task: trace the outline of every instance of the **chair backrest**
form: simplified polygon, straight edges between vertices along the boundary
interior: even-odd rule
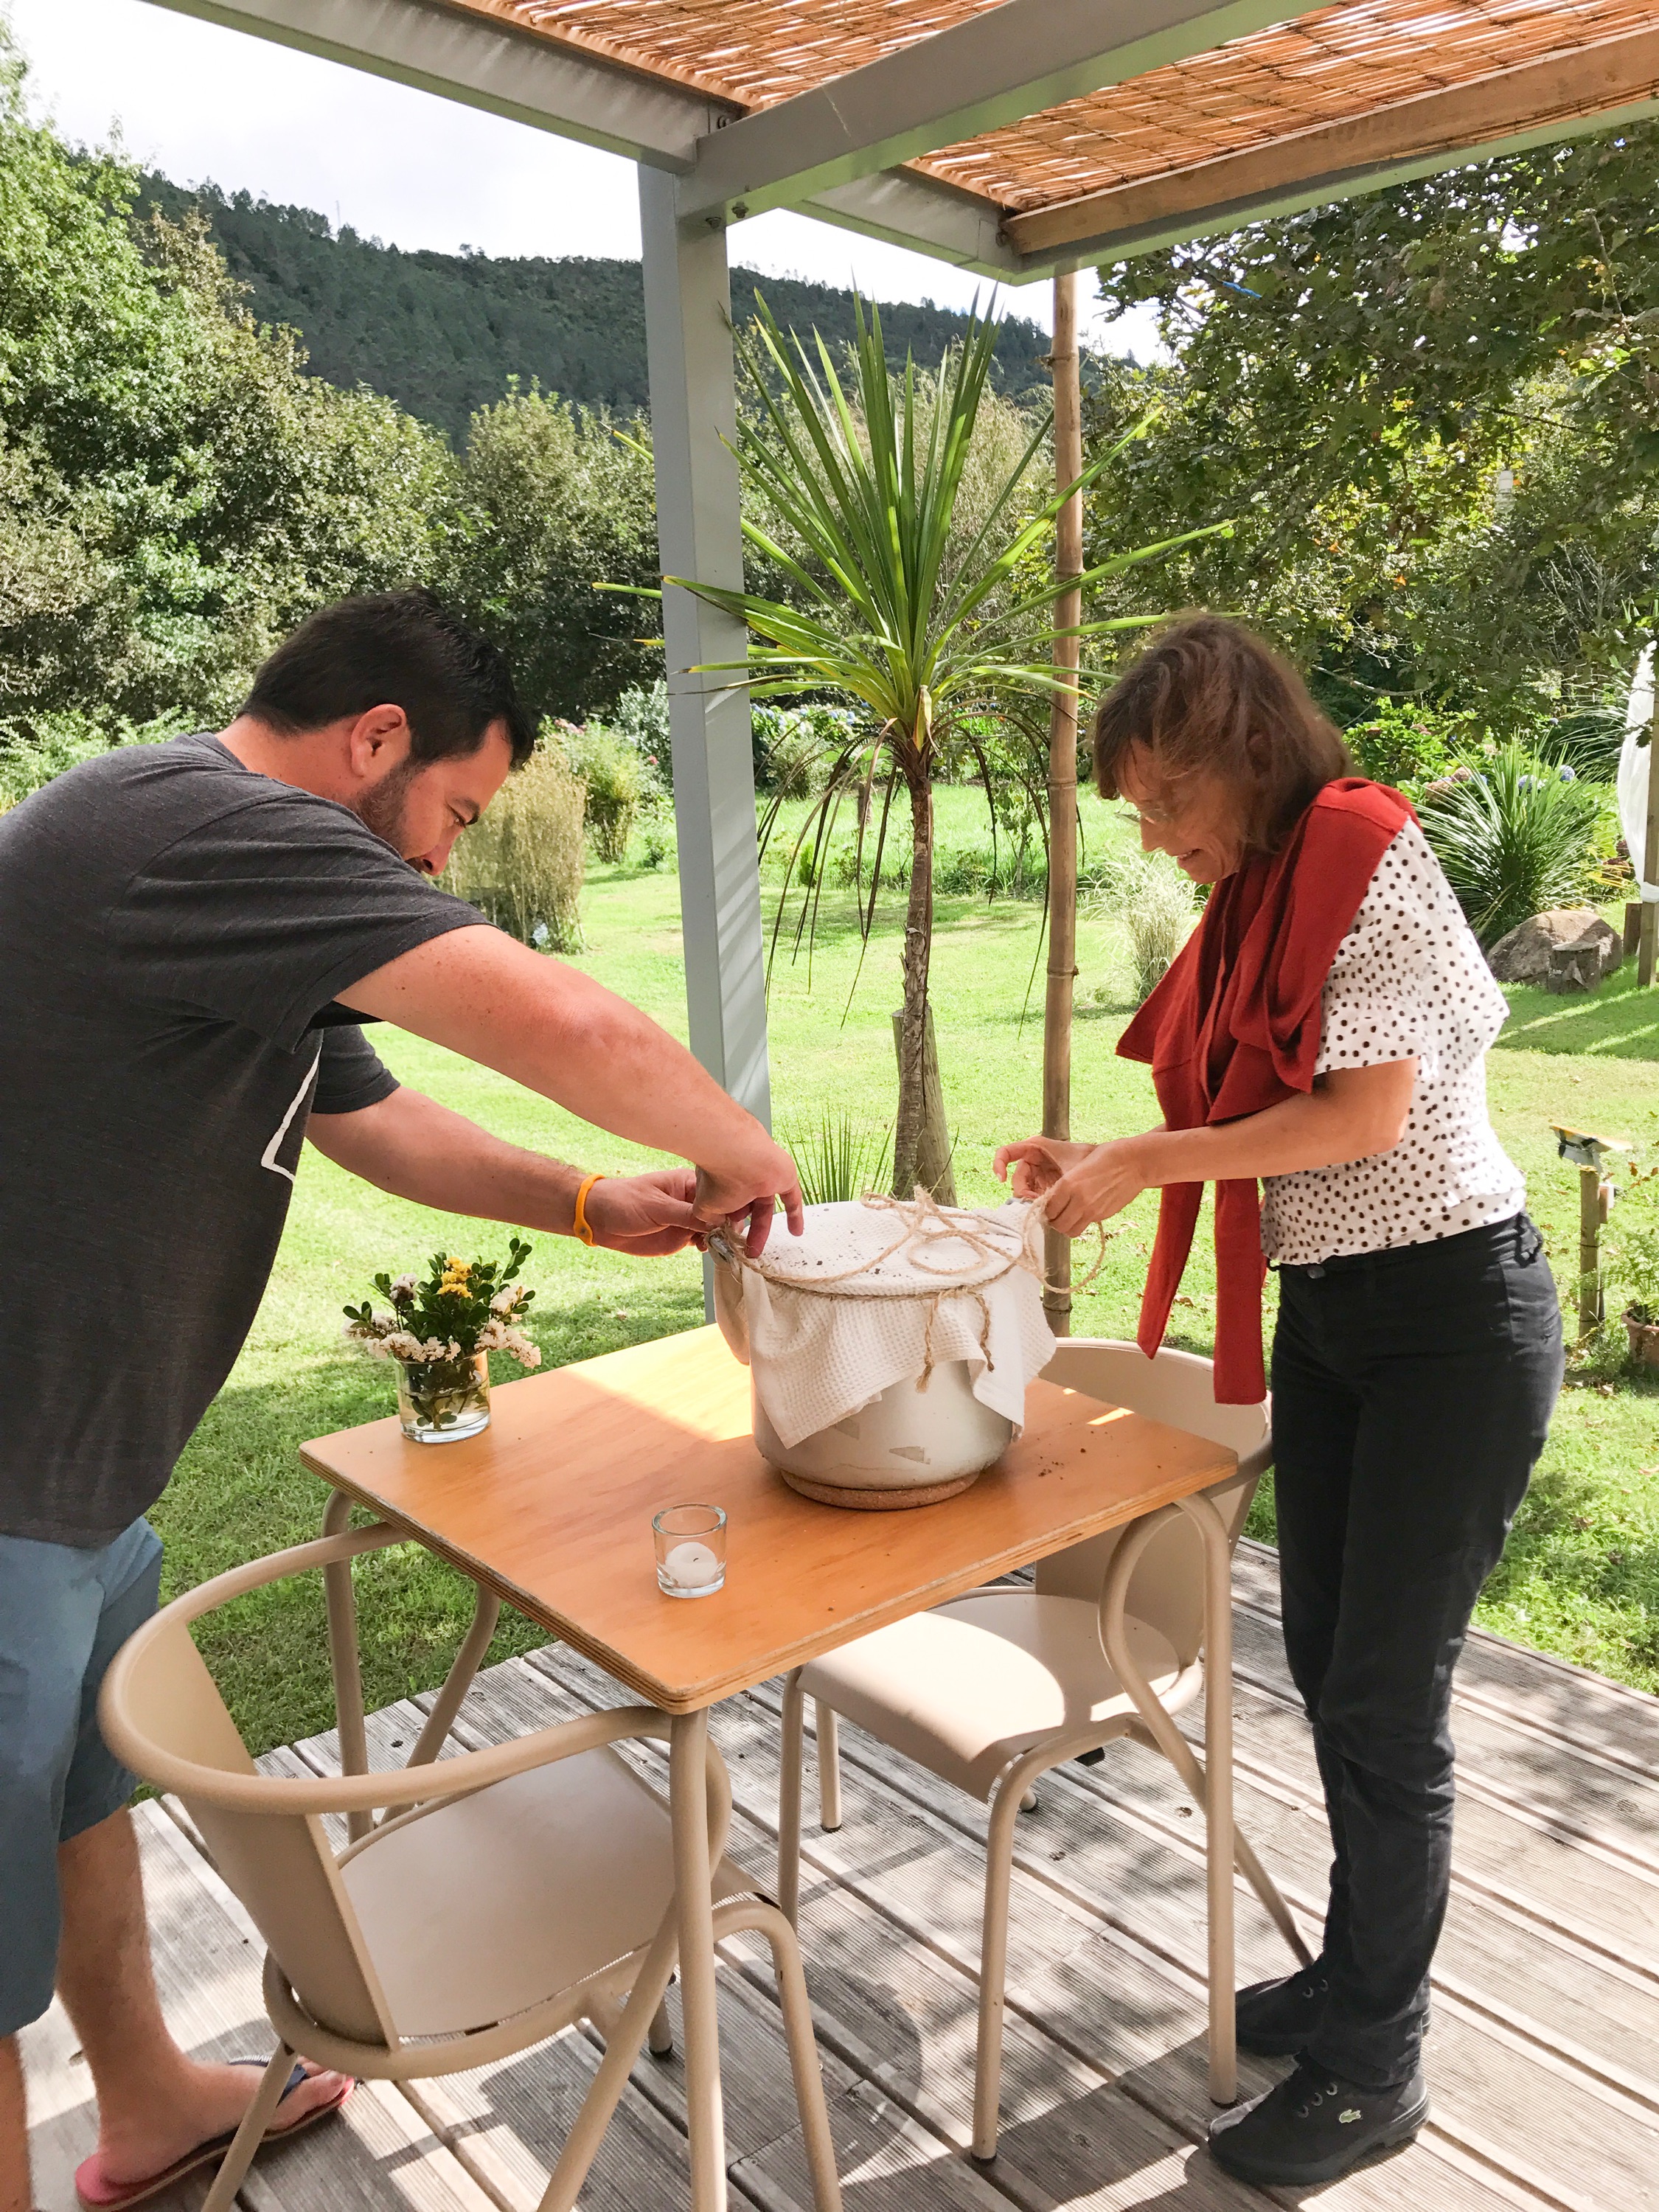
[[[1235,1545],[1243,1529],[1261,1475],[1273,1463],[1269,1405],[1222,1406],[1214,1398],[1212,1362],[1199,1355],[1164,1349],[1150,1360],[1133,1343],[1073,1337],[1060,1340],[1042,1378],[1226,1445],[1237,1454],[1238,1471],[1209,1491]],[[1166,1525],[1153,1537],[1135,1568],[1127,1595],[1126,1610],[1168,1638],[1183,1665],[1192,1663],[1201,1650],[1204,1583],[1202,1541],[1196,1528],[1184,1517]],[[1039,1594],[1096,1599],[1122,1531],[1113,1529],[1039,1562],[1035,1578]]]
[[[245,1905],[307,2013],[322,2025],[361,2044],[397,2045],[396,2030],[320,1820],[294,1813],[232,1810],[191,1795],[186,1785],[179,1793],[225,1881]],[[258,1771],[191,1636],[189,1609],[177,1602],[145,1625],[125,1649],[106,1679],[100,1719],[116,1753],[144,1778],[171,1785],[179,1780],[175,1761],[233,1775],[254,1776]],[[278,1801],[283,1784],[274,1778],[269,1786]]]

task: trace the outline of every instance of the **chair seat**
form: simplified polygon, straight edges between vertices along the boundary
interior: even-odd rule
[[[800,1687],[891,1747],[972,1796],[985,1801],[1007,1763],[1048,1737],[1099,1728],[1103,1737],[1127,1729],[1135,1710],[1102,1651],[1096,1602],[1012,1589],[985,1589],[871,1633],[804,1668]],[[1164,1704],[1176,1711],[1196,1693],[1202,1671],[1195,1665],[1183,1671],[1172,1644],[1154,1628],[1131,1617],[1125,1621],[1131,1650]]]
[[[454,2034],[488,2026],[541,2004],[649,1943],[673,1890],[670,1808],[611,1749],[601,1747],[520,1774],[372,1836],[339,1869],[398,2033],[406,2038]],[[728,1860],[720,1862],[713,1884],[717,1900],[755,1887]]]

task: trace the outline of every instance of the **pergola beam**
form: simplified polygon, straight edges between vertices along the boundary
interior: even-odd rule
[[[749,696],[741,674],[749,647],[745,624],[679,586],[665,584],[662,603],[690,1039],[697,1059],[732,1096],[769,1125],[765,954],[762,926]],[[728,590],[744,587],[732,332],[723,230],[676,220],[672,177],[642,166],[639,173],[644,291],[660,569]],[[708,665],[737,663],[738,673],[716,672]]]
[[[689,169],[698,142],[741,107],[630,70],[538,36],[531,29],[436,0],[151,0],[151,4],[256,36],[650,165]]]
[[[1647,31],[1562,54],[1268,143],[1261,147],[1006,219],[1004,230],[1025,269],[1118,258],[1450,167],[1611,126],[1659,109],[1659,32]]]
[[[150,3],[341,64],[657,167],[684,173],[692,167],[697,147],[743,109],[666,82],[653,80],[503,20],[438,0],[150,0]],[[802,211],[836,225],[1006,282],[1023,281],[1018,255],[1000,234],[1003,210],[991,201],[923,175],[900,170],[843,186],[812,201]]]
[[[1098,0],[1002,0],[1002,4],[912,43],[819,87],[713,130],[698,147],[695,168],[681,186],[681,214],[742,217],[804,201],[1216,46],[1280,20],[1284,0],[1123,0],[1108,9]]]

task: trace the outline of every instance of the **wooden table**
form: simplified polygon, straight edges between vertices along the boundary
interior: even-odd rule
[[[672,1716],[671,1771],[694,2212],[716,2212],[726,2202],[704,1774],[708,1707],[882,1626],[957,1595],[1079,1540],[1188,1499],[1232,1474],[1236,1456],[1224,1447],[1039,1380],[1029,1389],[1024,1432],[997,1465],[960,1497],[923,1509],[870,1514],[819,1505],[793,1493],[760,1457],[750,1434],[750,1377],[710,1327],[512,1382],[494,1391],[492,1425],[477,1438],[437,1448],[412,1443],[391,1418],[305,1444],[302,1462],[336,1490],[327,1525],[339,1525],[353,1499],[408,1532],[489,1593],[422,1744],[433,1755],[487,1642],[501,1598]],[[1224,1969],[1231,2056],[1232,1838],[1230,1758],[1230,1622],[1217,1618],[1215,1574],[1209,1578],[1206,1738],[1212,1751],[1208,1830],[1212,1963]],[[720,1505],[728,1516],[728,1579],[717,1595],[693,1601],[668,1598],[656,1586],[651,1516],[663,1507],[692,1501]],[[342,1695],[342,1764],[363,1759],[361,1708]],[[335,1623],[336,1689],[346,1689],[342,1648]]]

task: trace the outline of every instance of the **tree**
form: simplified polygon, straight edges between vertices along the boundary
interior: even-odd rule
[[[909,804],[911,848],[904,948],[893,1188],[905,1196],[919,1182],[923,1158],[945,1156],[928,1139],[925,1050],[933,915],[933,780],[944,747],[954,738],[972,744],[971,719],[1010,695],[1048,695],[1054,688],[1047,610],[1072,580],[1030,571],[1066,491],[1021,515],[1028,472],[1047,432],[1040,422],[1007,472],[985,488],[982,520],[966,539],[952,526],[965,484],[997,334],[994,321],[976,319],[931,386],[908,363],[902,379],[889,372],[878,312],[860,303],[845,385],[821,336],[813,357],[798,338],[791,348],[763,301],[757,325],[737,340],[753,410],[738,426],[738,463],[777,525],[775,535],[747,513],[744,536],[793,586],[791,601],[669,578],[744,620],[756,640],[738,670],[755,696],[811,693],[855,702],[866,720],[832,762],[827,798],[886,778],[872,902],[890,801],[901,784]],[[1157,545],[1108,556],[1085,581],[1098,584],[1164,549]],[[1108,452],[1085,473],[1084,483],[1102,474],[1115,456]]]
[[[339,392],[308,376],[292,335],[256,326],[199,225],[134,219],[135,174],[114,157],[75,155],[23,110],[23,65],[0,26],[0,718],[25,739],[44,716],[214,716],[233,707],[268,646],[319,600],[428,572],[447,527],[453,464],[441,440],[373,394]]]
[[[1235,517],[1236,536],[1194,550],[1182,574],[1193,599],[1243,609],[1325,669],[1327,697],[1344,714],[1367,713],[1376,691],[1485,692],[1502,714],[1537,714],[1540,674],[1593,684],[1628,663],[1638,611],[1653,599],[1659,432],[1659,127],[1647,124],[1476,165],[1145,257],[1101,272],[1109,304],[1155,301],[1172,363],[1143,373],[1104,364],[1092,406],[1091,439],[1107,441],[1155,394],[1167,411],[1160,437],[1133,455],[1097,507],[1097,530],[1133,529],[1147,516]]]
[[[659,575],[652,462],[647,433],[636,423],[623,436],[605,412],[574,407],[532,387],[479,410],[473,417],[464,463],[463,525],[442,570],[442,589],[509,652],[524,697],[536,713],[578,720],[606,706],[629,685],[651,684],[661,671],[660,647],[637,638],[638,620],[627,602],[595,591],[597,578],[650,586]]]

